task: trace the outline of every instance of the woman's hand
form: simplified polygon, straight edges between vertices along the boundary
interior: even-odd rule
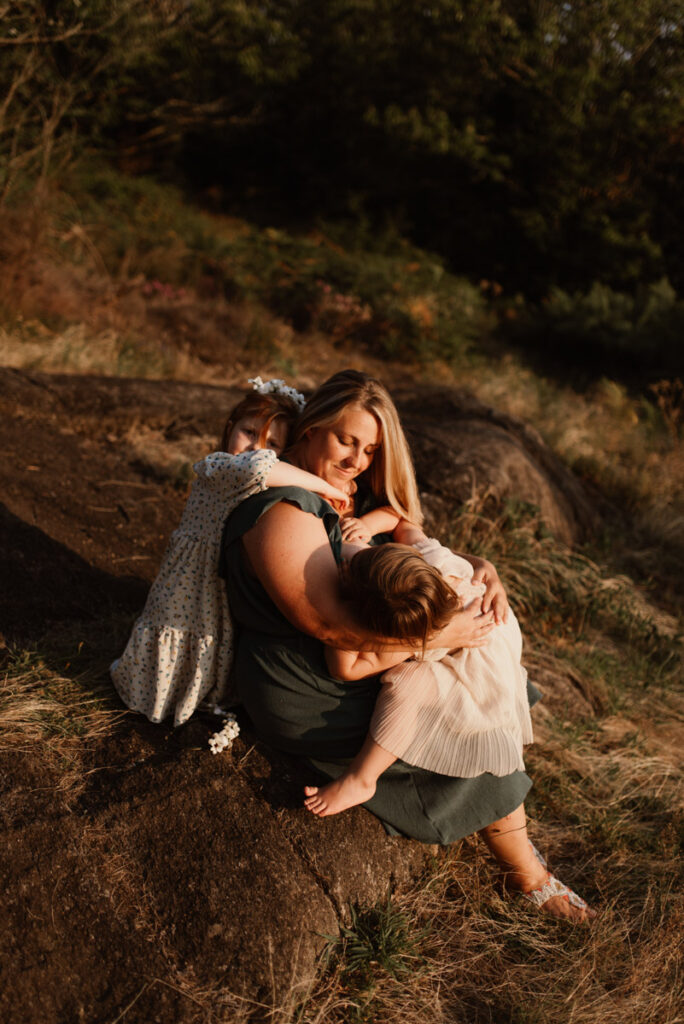
[[[371,538],[371,534],[368,527],[359,519],[351,517],[347,517],[341,520],[340,525],[343,541],[348,543],[367,544]]]
[[[494,612],[491,610],[484,614],[482,612],[477,598],[465,608],[455,613],[448,625],[431,639],[427,646],[431,648],[447,648],[451,650],[463,648],[475,648],[484,646],[487,642],[490,634],[495,625]]]
[[[497,571],[492,563],[476,556],[468,555],[465,556],[475,570],[472,579],[472,583],[485,583],[486,590],[481,603],[481,610],[484,616],[492,610],[494,615],[494,621],[498,624],[505,623],[507,619],[509,606],[505,590],[499,578]]]

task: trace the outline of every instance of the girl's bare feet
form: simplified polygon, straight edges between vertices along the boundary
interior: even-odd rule
[[[374,795],[376,788],[375,781],[369,782],[352,773],[346,773],[338,779],[322,787],[306,786],[305,790],[306,798],[304,802],[308,810],[319,816],[327,816],[338,813],[351,807],[365,802]]]

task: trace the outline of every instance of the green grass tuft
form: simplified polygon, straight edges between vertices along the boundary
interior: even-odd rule
[[[345,977],[348,983],[362,991],[372,985],[379,972],[383,972],[395,979],[403,973],[419,970],[423,960],[419,951],[420,942],[426,931],[417,932],[411,928],[408,916],[394,906],[389,889],[386,899],[371,908],[363,909],[354,906],[350,907],[351,922],[349,926],[340,928],[340,937],[333,942],[328,952],[328,959],[335,962],[341,975]]]

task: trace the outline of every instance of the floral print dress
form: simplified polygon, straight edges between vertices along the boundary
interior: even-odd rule
[[[143,613],[136,622],[123,655],[112,664],[110,672],[116,690],[128,707],[145,715],[155,723],[173,714],[175,726],[183,724],[206,697],[219,704],[227,696],[228,678],[233,656],[233,631],[223,580],[218,577],[219,552],[225,519],[242,500],[266,489],[266,480],[277,458],[273,450],[255,450],[235,456],[216,451],[194,465],[196,477],[180,524],[171,537],[160,571],[152,586]]]

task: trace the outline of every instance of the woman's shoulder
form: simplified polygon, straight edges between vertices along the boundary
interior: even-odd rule
[[[299,487],[288,486],[269,488],[244,500],[230,515],[227,520],[224,533],[224,543],[229,543],[247,533],[265,513],[274,506],[282,502],[286,502],[299,508],[303,513],[312,515],[322,520],[329,536],[338,524],[338,515],[321,496]]]

